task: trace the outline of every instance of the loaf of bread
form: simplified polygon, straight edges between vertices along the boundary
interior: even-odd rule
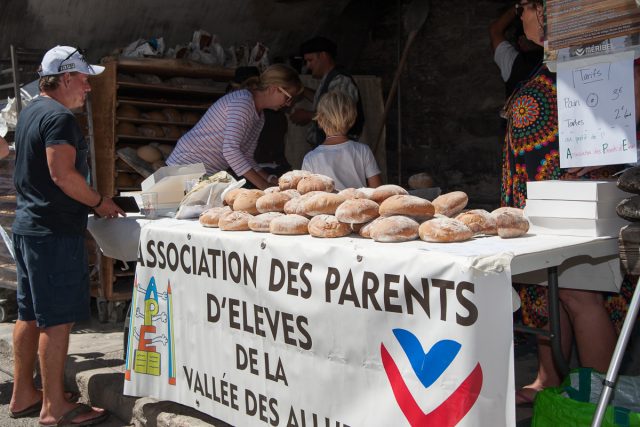
[[[137,119],[141,117],[141,114],[139,110],[135,107],[131,105],[126,104],[122,104],[117,108],[116,113],[117,117]]]
[[[372,200],[366,199],[353,199],[344,201],[336,210],[335,215],[339,221],[350,224],[361,223],[366,223],[378,217],[379,213],[379,205]]]
[[[218,225],[221,230],[226,231],[246,231],[250,230],[248,223],[253,216],[247,212],[241,211],[234,211],[223,215],[219,220]]]
[[[416,196],[408,195],[393,195],[383,201],[380,205],[379,212],[380,216],[387,217],[398,215],[404,215],[415,219],[418,221],[423,221],[432,218],[435,213],[435,209],[432,203],[428,200]]]
[[[525,235],[529,229],[529,222],[526,217],[517,213],[509,211],[506,211],[499,214],[496,219],[498,235],[502,238],[513,238]]]
[[[161,138],[165,136],[163,129],[159,126],[154,124],[144,124],[146,125],[141,125],[137,127],[138,134],[145,137],[154,138]]]
[[[383,217],[371,226],[369,233],[372,239],[378,242],[383,242],[387,243],[394,242],[402,242],[416,239],[418,236],[418,232],[419,224],[414,220],[405,216],[392,216],[388,217]]]
[[[276,192],[274,193],[269,193],[265,194],[259,198],[256,202],[256,208],[260,213],[271,212],[284,212],[284,205],[291,199],[290,195],[284,192]]]
[[[467,194],[461,191],[455,191],[438,196],[433,202],[432,202],[435,208],[435,212],[449,217],[453,217],[462,211],[466,206],[468,202],[468,198]]]
[[[371,239],[371,228],[373,227],[379,222],[384,219],[386,218],[384,217],[378,217],[373,220],[366,223],[361,226],[357,232],[360,236],[364,238]]]
[[[303,201],[300,208],[305,216],[312,216],[324,214],[333,215],[335,214],[336,210],[345,200],[345,198],[338,194],[321,192],[312,196]]]
[[[269,227],[272,220],[285,214],[278,212],[267,212],[255,216],[248,221],[248,225],[251,230],[255,232],[269,232]]]
[[[162,109],[162,112],[168,122],[182,122],[183,120],[182,115],[177,109],[169,107]],[[198,122],[197,121],[197,119],[196,122],[192,122],[194,123]]]
[[[368,198],[364,192],[358,189],[352,188],[347,188],[338,192],[339,195],[343,196],[346,200],[353,199],[364,199]]]
[[[421,173],[415,174],[409,177],[408,182],[409,187],[413,189],[422,189],[434,187],[433,186],[434,183],[432,178],[428,173]]]
[[[295,235],[308,234],[308,227],[309,219],[303,216],[295,214],[288,214],[273,219],[270,223],[269,230],[272,234],[287,235]]]
[[[254,215],[260,214],[256,206],[257,201],[260,197],[264,196],[264,192],[260,190],[254,189],[245,189],[245,191],[241,192],[235,199],[233,203],[233,211],[244,211]]]
[[[452,218],[445,217],[443,218],[434,218],[421,224],[418,231],[421,239],[428,242],[444,243],[465,241],[471,238],[474,233],[462,222]]]
[[[224,206],[222,207],[214,207],[206,210],[200,214],[199,219],[200,224],[205,227],[218,227],[219,221],[221,217],[233,211],[229,206]]]
[[[264,190],[263,190],[265,194],[280,192],[280,188],[277,186],[272,186],[274,187],[269,187]]]
[[[476,209],[467,211],[457,214],[456,219],[467,225],[474,235],[478,234],[495,235],[497,234],[497,226],[495,217],[487,211],[482,209]]]
[[[138,157],[147,162],[152,163],[163,159],[162,153],[159,149],[151,145],[143,145],[137,149],[136,153]]]
[[[144,112],[140,115],[144,118],[150,120],[163,122],[167,120],[164,114],[160,111],[156,110],[151,111]]]
[[[405,189],[397,185],[388,184],[386,185],[382,185],[374,189],[373,190],[371,195],[369,198],[380,204],[386,199],[394,195],[407,195],[408,193]]]
[[[290,189],[286,190],[282,190],[281,192],[290,196],[290,198],[294,198],[302,196],[301,195],[297,190],[293,189]]]
[[[298,197],[294,197],[287,202],[284,206],[284,212],[287,214],[293,214],[304,215],[304,211],[303,206],[304,202],[317,194],[326,194],[323,192],[316,191],[318,192],[310,192],[305,194]],[[289,191],[288,189],[284,191]]]
[[[226,193],[223,200],[225,204],[230,206],[232,207],[235,200],[241,193],[247,190],[248,189],[242,188],[236,188],[226,192]]]
[[[311,172],[307,171],[299,170],[293,170],[283,174],[278,180],[279,188],[282,190],[292,189],[296,189],[299,182],[303,177],[311,175]]]
[[[491,214],[496,220],[501,213],[506,212],[510,212],[524,216],[524,210],[522,209],[511,207],[501,207],[492,211]]]
[[[315,237],[326,238],[333,238],[346,236],[351,233],[351,229],[348,224],[342,223],[333,215],[320,214],[320,215],[315,216],[309,221],[308,228],[309,234]]]
[[[136,136],[139,134],[135,125],[129,122],[122,121],[118,123],[116,127],[116,131],[117,135],[121,135]]]
[[[181,121],[185,123],[192,124],[196,124],[200,119],[200,115],[197,113],[190,111],[185,111],[182,113],[178,112],[179,118],[170,121]],[[166,113],[166,108],[165,111]]]
[[[636,194],[640,193],[640,166],[635,166],[624,171],[618,178],[617,183],[617,187],[621,190],[627,192]]]
[[[298,192],[302,195],[307,193],[311,191],[315,191],[334,192],[335,186],[333,179],[327,176],[319,174],[311,174],[300,179],[296,188]]]

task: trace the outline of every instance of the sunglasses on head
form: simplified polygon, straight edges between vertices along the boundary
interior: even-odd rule
[[[277,88],[281,93],[285,95],[286,99],[286,103],[290,102],[292,99],[293,98],[291,94],[290,94],[283,88],[278,86]]]
[[[79,59],[86,64],[90,71],[94,72],[93,68],[92,67],[86,60],[84,56],[84,50],[79,48],[77,48],[72,52],[64,59],[60,62],[58,69],[58,73],[63,71],[63,64],[71,58],[74,54],[79,53]]]

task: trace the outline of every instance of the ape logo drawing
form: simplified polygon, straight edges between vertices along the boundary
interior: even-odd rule
[[[382,362],[396,400],[402,411],[412,427],[424,426],[453,427],[469,412],[475,403],[481,391],[483,380],[482,368],[478,362],[469,375],[447,399],[431,412],[424,413],[411,393],[404,380],[396,363],[382,342],[380,347]],[[454,360],[461,348],[461,344],[452,340],[442,340],[435,343],[426,353],[417,337],[407,330],[394,328],[393,332],[410,363],[413,371],[423,385],[427,389],[436,382]]]
[[[136,276],[131,306],[133,308],[131,313],[125,373],[125,380],[131,380],[132,371],[144,375],[161,376],[163,372],[162,357],[166,354],[166,372],[169,384],[176,385],[175,348],[173,329],[173,310],[171,286],[168,282],[166,292],[159,293],[154,276],[150,279],[146,289],[140,286]],[[138,305],[138,299],[144,295],[141,306]],[[166,351],[160,351],[157,346],[166,347]],[[138,325],[141,320],[142,324]]]

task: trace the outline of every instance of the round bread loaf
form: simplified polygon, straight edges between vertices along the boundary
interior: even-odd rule
[[[342,223],[333,215],[320,214],[311,219],[308,225],[309,234],[315,237],[328,238],[342,237],[351,233],[351,229],[348,224]]]
[[[387,243],[396,242],[402,242],[416,239],[418,236],[418,232],[419,224],[414,220],[408,217],[399,215],[397,216],[383,217],[378,221],[372,224],[369,233],[372,239],[378,242],[383,242]]]
[[[200,119],[200,115],[194,112],[188,111],[186,111],[181,114],[178,111],[178,115],[176,120],[170,120],[173,121],[181,121],[184,123],[192,124],[196,124]]]
[[[273,219],[270,224],[269,230],[272,234],[287,235],[295,235],[308,234],[308,227],[309,219],[303,216],[295,214],[288,214]]]
[[[363,187],[359,188],[357,190],[363,193],[367,199],[372,199],[373,194],[375,190],[375,188]]]
[[[224,214],[219,220],[218,225],[221,230],[226,231],[246,231],[250,230],[248,223],[253,216],[247,212],[241,211],[235,211],[228,213]]]
[[[526,217],[517,213],[506,211],[498,215],[496,220],[497,226],[497,233],[502,238],[513,238],[525,235],[529,229],[529,222]]]
[[[379,205],[372,200],[366,199],[350,199],[342,203],[336,210],[335,215],[339,221],[350,224],[365,223],[375,219],[379,214]]]
[[[223,206],[221,207],[214,207],[206,210],[200,214],[199,219],[200,224],[205,227],[218,227],[218,224],[221,217],[228,213],[233,212],[229,206]]]
[[[497,235],[497,230],[496,219],[488,211],[481,209],[474,209],[458,214],[455,219],[461,221],[475,234]]]
[[[425,173],[419,173],[411,176],[408,180],[408,185],[413,189],[422,189],[429,188],[433,187],[433,183],[434,183],[432,178],[429,174]]]
[[[439,213],[449,217],[453,217],[462,211],[466,206],[468,202],[468,198],[467,194],[461,191],[454,191],[439,196],[431,202],[435,208],[435,213]]]
[[[163,113],[167,121],[174,122],[182,122],[183,120],[182,115],[177,109],[169,107],[162,109],[162,113]],[[189,123],[191,122],[187,122],[185,119],[185,122]],[[196,122],[192,122],[197,123],[197,119]]]
[[[160,138],[165,136],[163,130],[160,126],[153,124],[146,124],[137,127],[138,134],[145,137],[154,138]]]
[[[256,215],[260,213],[256,206],[257,201],[260,197],[264,196],[264,192],[260,190],[254,189],[245,189],[245,191],[241,192],[235,199],[233,203],[233,211],[242,211],[247,212],[253,215]]]
[[[144,118],[150,120],[159,121],[163,122],[166,121],[166,117],[161,111],[155,110],[144,112],[140,115]]]
[[[135,125],[129,122],[120,121],[117,125],[116,127],[116,131],[117,135],[121,135],[136,136],[139,134]]]
[[[255,232],[268,232],[270,231],[269,227],[272,220],[285,214],[278,212],[267,212],[255,216],[249,220],[248,225],[251,230]]]
[[[301,197],[300,193],[297,190],[293,189],[289,189],[287,190],[282,190],[282,192],[289,195],[291,197],[289,198],[294,198]]]
[[[300,179],[296,188],[298,192],[302,195],[307,193],[311,191],[318,191],[333,192],[335,188],[333,179],[327,176],[319,174],[311,174]]]
[[[524,216],[524,210],[522,209],[511,207],[501,207],[492,211],[491,214],[496,220],[501,213],[506,212],[510,212]]]
[[[166,164],[164,160],[158,160],[152,163],[152,168],[155,170],[157,170],[161,168],[162,167],[166,166]]]
[[[358,230],[358,234],[362,237],[366,238],[371,239],[371,228],[375,226],[375,224],[386,218],[384,217],[379,217],[367,223],[363,224],[361,228]]]
[[[379,204],[388,198],[394,195],[407,195],[408,193],[405,189],[397,185],[389,184],[385,185],[382,185],[374,189],[369,199],[373,200]]]
[[[277,186],[272,186],[274,187],[269,187],[264,190],[265,194],[280,192],[280,188]]]
[[[277,192],[273,193],[267,193],[260,197],[256,202],[256,208],[260,213],[271,212],[284,212],[284,204],[291,199],[290,195],[283,192]]]
[[[617,187],[621,190],[627,192],[636,194],[640,193],[640,166],[635,166],[624,171],[618,178],[617,183]]]
[[[443,218],[434,218],[421,224],[418,231],[421,239],[428,242],[444,243],[465,241],[471,238],[473,234],[469,227],[460,221],[452,218],[445,217]]]
[[[332,215],[335,214],[337,208],[345,201],[344,197],[334,193],[327,193],[321,192],[312,196],[303,201],[301,207],[303,214],[307,216],[312,216],[324,214]]]
[[[145,145],[138,148],[136,152],[137,156],[148,163],[152,163],[162,159],[162,152],[157,148],[153,146],[149,145]]]
[[[415,219],[418,221],[423,221],[432,218],[435,213],[435,209],[432,203],[425,199],[416,196],[408,195],[393,195],[386,199],[380,204],[379,211],[380,216],[388,217],[395,215],[404,215]]]
[[[116,112],[116,116],[126,118],[138,119],[142,116],[141,115],[140,111],[135,107],[131,105],[126,104],[122,104],[117,108]]]
[[[358,189],[352,188],[347,188],[338,192],[339,195],[343,196],[346,200],[353,199],[364,199],[368,198],[364,192]]]
[[[165,137],[168,138],[179,139],[182,135],[182,131],[177,126],[171,125],[164,125],[166,126],[161,126],[162,129]]]
[[[225,196],[224,197],[224,203],[232,207],[235,200],[242,192],[247,191],[247,189],[243,188],[237,188],[226,192]]]
[[[314,191],[315,192],[310,192],[300,196],[291,198],[289,201],[285,203],[284,210],[285,214],[293,214],[304,215],[303,205],[305,201],[314,196],[318,194],[324,194],[324,192]],[[289,189],[284,191],[290,191]]]
[[[282,190],[292,189],[296,189],[299,182],[303,177],[311,175],[311,172],[300,170],[293,170],[283,174],[278,180],[279,188]]]

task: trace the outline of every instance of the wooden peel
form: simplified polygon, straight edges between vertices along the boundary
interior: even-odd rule
[[[418,32],[426,20],[429,10],[429,0],[413,0],[406,10],[404,16],[404,26],[406,31],[408,31],[408,37],[398,64],[390,90],[386,100],[379,130],[373,147],[373,153],[377,152],[385,127],[385,123],[390,109],[398,88],[399,80],[407,60],[408,54]],[[402,142],[398,140],[398,145]]]

